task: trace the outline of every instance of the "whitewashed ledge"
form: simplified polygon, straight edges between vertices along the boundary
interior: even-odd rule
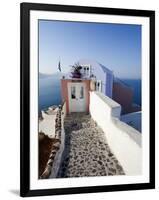
[[[142,119],[141,121],[142,117],[142,111],[137,111],[139,112],[136,112],[125,114],[121,116],[120,120],[133,127],[140,132],[141,132],[142,128],[141,126],[142,122],[141,123]]]
[[[55,136],[55,123],[56,115],[58,111],[58,107],[54,108],[55,107],[49,107],[47,111],[43,111],[43,110],[41,111],[42,119],[43,120],[39,120],[39,132],[42,132],[50,138],[54,138]]]
[[[90,113],[93,120],[97,122],[97,124],[101,127],[105,134],[105,136],[112,151],[115,155],[122,166],[126,175],[138,175],[142,173],[142,135],[141,133],[125,123],[120,121],[121,106],[117,103],[108,97],[99,92],[90,92]]]

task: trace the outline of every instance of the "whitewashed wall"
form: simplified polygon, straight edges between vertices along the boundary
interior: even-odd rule
[[[133,128],[129,126],[123,122],[120,121],[120,118],[121,106],[117,103],[108,97],[107,97],[101,93],[97,92],[90,92],[90,113],[92,117],[103,130],[106,136],[106,138],[110,147],[112,151],[115,155],[122,166],[124,170],[127,175],[136,175],[141,174],[142,170],[142,159],[141,138],[141,133],[140,133]]]
[[[129,113],[121,116],[120,120],[121,118],[121,122],[122,121],[128,124],[132,124],[130,125],[132,126],[140,132],[141,132],[141,124],[142,112],[140,111],[137,112]]]
[[[65,136],[64,125],[64,121],[66,114],[66,102],[65,102],[62,107],[61,116],[61,139],[60,137],[61,141],[60,148],[56,154],[53,165],[50,177],[48,178],[56,178],[58,174],[59,169],[61,164],[63,152],[64,152],[65,142]]]
[[[54,114],[48,114],[43,111],[42,110],[42,114],[43,120],[39,121],[39,132],[41,132],[46,133],[44,134],[49,136],[47,137],[54,138],[55,136],[55,123],[56,113],[58,109],[57,107],[54,112]]]

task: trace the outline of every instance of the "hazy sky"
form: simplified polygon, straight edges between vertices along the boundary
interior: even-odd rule
[[[104,65],[108,68],[113,71],[116,76],[120,78],[141,78],[141,25],[132,25],[100,23],[67,22],[57,21],[49,21],[39,20],[39,71],[43,73],[56,73],[58,70],[58,62],[60,56],[62,72],[66,72],[70,70],[70,66],[76,62],[81,59],[91,59],[95,60]]]

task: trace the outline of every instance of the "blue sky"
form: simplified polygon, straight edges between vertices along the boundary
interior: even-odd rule
[[[70,66],[79,60],[84,58],[89,59],[95,60],[104,65],[108,68],[113,71],[116,76],[120,78],[141,78],[141,25],[132,25],[100,23],[67,22],[57,21],[48,21],[40,20],[39,23],[39,72],[50,74],[58,72],[58,62],[60,57],[61,63],[62,72],[67,72],[70,70]]]

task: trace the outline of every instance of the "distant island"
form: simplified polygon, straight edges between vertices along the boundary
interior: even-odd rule
[[[39,78],[46,78],[50,76],[52,76],[52,74],[48,74],[40,73],[39,71]]]
[[[39,72],[39,76],[40,80],[42,78],[47,78],[51,77],[56,78],[62,78],[60,77],[67,75],[61,72],[57,72],[53,74],[47,74]]]

